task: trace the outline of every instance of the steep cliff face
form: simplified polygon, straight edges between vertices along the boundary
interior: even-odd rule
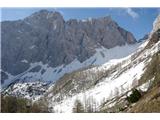
[[[96,53],[96,48],[105,47],[103,48],[110,49],[116,46],[123,46],[126,44],[132,44],[136,43],[134,36],[129,32],[120,27],[116,22],[112,20],[110,16],[95,19],[85,20],[86,21],[73,19],[66,21],[64,20],[62,15],[57,12],[53,12],[45,10],[41,10],[22,20],[12,21],[5,21],[1,23],[2,31],[2,68],[3,74],[2,81],[13,75],[14,76],[23,73],[31,67],[31,64],[40,62],[48,67],[54,68],[58,66],[64,65],[64,66],[72,62],[76,59],[81,63],[86,60],[92,56]],[[42,66],[37,67],[32,70],[32,72],[37,72],[41,71],[42,75],[47,70],[42,70]]]

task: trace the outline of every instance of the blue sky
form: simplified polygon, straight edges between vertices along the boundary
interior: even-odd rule
[[[2,8],[1,11],[1,21],[10,20],[16,20],[25,18],[25,17],[30,15],[33,13],[42,9],[46,9],[55,11],[59,11],[63,16],[65,20],[67,20],[73,18],[79,19],[94,18],[101,17],[109,15],[113,18],[112,19],[116,21],[120,26],[133,33],[137,40],[141,38],[146,34],[150,32],[152,28],[152,24],[156,17],[160,12],[160,9],[158,8]]]

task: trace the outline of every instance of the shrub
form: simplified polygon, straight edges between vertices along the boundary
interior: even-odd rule
[[[1,112],[13,113],[18,112],[26,112],[26,106],[25,108],[26,104],[26,100],[24,99],[17,99],[16,97],[8,96],[3,97],[2,95],[1,102]]]
[[[141,93],[136,89],[133,89],[131,95],[126,97],[128,98],[127,99],[129,103],[134,103],[138,101],[141,97]]]
[[[11,96],[1,96],[1,112],[4,113],[32,113],[30,112],[37,113],[48,112],[48,107],[43,104],[45,103],[36,102],[32,104],[33,103],[29,100],[22,98],[15,97]]]

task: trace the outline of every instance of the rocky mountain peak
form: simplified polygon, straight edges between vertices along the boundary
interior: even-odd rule
[[[52,19],[54,20],[55,19],[63,19],[63,17],[59,12],[55,11],[51,11],[43,9],[44,10],[41,10],[37,12],[34,13],[28,17],[26,18],[35,18],[33,17],[37,18],[41,18]]]
[[[113,48],[117,46],[123,46],[127,44],[131,44],[136,43],[136,39],[131,33],[126,30],[122,28],[109,16],[97,18],[90,19],[86,19],[86,21],[81,20],[73,19],[66,21],[64,20],[62,15],[58,12],[45,10],[40,11],[36,12],[22,20],[18,22],[16,21],[7,22],[2,22],[2,30],[1,28],[2,34],[2,67],[3,71],[15,76],[16,75],[23,73],[31,67],[33,63],[37,63],[41,62],[43,65],[47,65],[53,68],[64,65],[68,65],[76,60],[81,63],[87,60],[91,57],[96,53],[96,49],[104,47],[105,49],[109,49]],[[39,68],[36,72],[39,72],[43,68]],[[61,71],[59,72],[52,72],[58,75]],[[41,77],[46,73],[42,72]],[[64,70],[62,76],[65,72]],[[47,68],[44,69],[47,71]]]
[[[26,24],[27,23],[29,25],[31,25],[37,27],[43,27],[43,28],[57,24],[63,24],[64,22],[63,16],[58,12],[56,11],[41,10],[39,11],[34,13],[28,17],[27,16],[24,20]]]
[[[116,23],[109,14],[108,16],[104,16],[96,19],[100,20],[98,21],[103,21],[105,23],[111,23],[111,22],[116,24]],[[117,23],[117,25],[118,25],[118,24]]]

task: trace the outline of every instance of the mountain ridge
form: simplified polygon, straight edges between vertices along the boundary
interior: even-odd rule
[[[132,44],[136,43],[136,39],[134,37],[130,32],[126,31],[122,28],[114,21],[109,17],[104,17],[96,19],[89,20],[86,22],[76,20],[72,20],[64,21],[63,16],[58,12],[50,12],[45,10],[41,10],[41,11],[34,13],[30,16],[24,19],[11,22],[2,22],[2,73],[3,83],[8,77],[10,75],[15,76],[24,72],[31,68],[31,64],[42,62],[44,65],[48,64],[48,67],[54,68],[63,65],[67,65],[72,62],[76,59],[81,63],[93,56],[96,52],[96,49],[102,47],[109,49],[113,48],[117,46],[122,46],[122,47],[126,44],[132,45]],[[37,72],[42,71],[41,75],[46,72],[47,68],[42,70],[42,67],[35,66],[36,68],[31,72]],[[58,70],[61,71],[61,69]]]
[[[109,49],[103,46],[98,47],[98,49],[96,45],[95,49],[96,53],[87,60],[83,62],[78,61],[78,59],[74,59],[71,64],[59,66],[57,68],[53,68],[47,64],[43,64],[42,62],[31,63],[31,67],[20,76],[17,77],[19,81],[16,81],[3,91],[3,95],[20,97],[30,99],[34,103],[45,103],[47,107],[47,112],[87,112],[134,112],[159,111],[158,104],[159,106],[159,80],[160,48],[160,31],[159,33],[160,25],[160,20],[158,16],[153,25],[153,29],[150,33],[146,38],[148,38],[142,43],[136,43],[131,45],[127,44],[121,46],[117,46]],[[40,79],[43,77],[41,73],[43,69],[48,70],[45,76],[48,80],[49,78],[53,79],[52,75],[58,75],[59,72],[62,76],[55,82],[50,83],[46,83],[42,81],[34,81],[35,78]],[[77,25],[77,21],[74,20],[67,24],[73,25],[76,29]],[[30,81],[22,81],[27,77]],[[44,68],[38,72],[34,72],[40,70],[39,66]],[[28,46],[32,49],[36,46]],[[27,63],[28,61],[24,59],[23,62]],[[114,22],[112,28],[116,27]],[[60,33],[58,29],[55,34]],[[87,31],[88,35],[91,33]],[[72,31],[76,33],[74,29]],[[124,34],[123,32],[118,34]],[[150,106],[152,106],[150,110]],[[68,73],[66,72],[71,71]]]

